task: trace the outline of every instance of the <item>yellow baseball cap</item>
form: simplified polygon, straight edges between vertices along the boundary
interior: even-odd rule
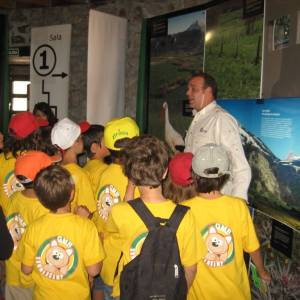
[[[115,147],[115,142],[124,138],[132,138],[136,136],[139,136],[139,129],[136,123],[132,118],[128,117],[114,119],[106,123],[104,130],[104,143],[107,148],[113,150],[119,151],[122,149],[120,148]]]

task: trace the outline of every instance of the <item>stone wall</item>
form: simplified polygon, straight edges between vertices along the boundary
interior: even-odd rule
[[[127,115],[135,116],[136,98],[138,75],[140,35],[143,19],[202,4],[210,1],[200,0],[153,0],[149,1],[145,0],[111,0],[108,4],[94,7],[89,7],[86,5],[80,5],[64,7],[41,8],[18,10],[13,10],[9,12],[10,39],[10,46],[15,46],[30,45],[30,31],[31,27],[47,26],[62,24],[72,24],[71,58],[70,59],[70,88],[69,117],[77,121],[86,119],[87,60],[88,16],[89,8],[126,18],[128,21],[128,43],[126,60],[125,105],[125,111]]]

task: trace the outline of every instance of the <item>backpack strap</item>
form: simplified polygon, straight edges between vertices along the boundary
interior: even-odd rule
[[[189,209],[189,207],[182,205],[177,204],[172,214],[167,223],[168,223],[169,227],[171,227],[176,232],[183,218]]]
[[[136,198],[138,199],[131,200],[127,202],[134,210],[142,220],[148,229],[149,231],[152,228],[157,226],[157,219],[153,216],[151,212],[140,198]]]

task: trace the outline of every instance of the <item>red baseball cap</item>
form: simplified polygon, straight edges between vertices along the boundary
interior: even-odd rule
[[[35,117],[31,112],[23,112],[15,114],[10,120],[9,125],[9,132],[18,139],[24,139],[38,129],[42,125]]]
[[[191,184],[193,180],[192,181],[191,171],[193,154],[188,152],[184,152],[186,153],[179,153],[175,155],[174,156],[169,163],[169,172],[172,182],[178,185],[185,186]]]
[[[81,129],[81,133],[85,133],[90,127],[91,126],[89,122],[85,121],[83,121],[79,123],[80,129]]]
[[[16,176],[20,175],[26,177],[23,181],[18,178],[18,180],[22,183],[26,183],[33,182],[38,172],[43,169],[53,164],[54,163],[61,161],[61,157],[59,156],[49,156],[45,153],[40,151],[28,151],[17,157],[17,159],[15,165],[15,171],[14,171]]]

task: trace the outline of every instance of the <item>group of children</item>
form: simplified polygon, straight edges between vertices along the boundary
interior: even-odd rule
[[[143,251],[143,244],[150,230],[128,202],[139,197],[150,213],[158,220],[168,220],[179,203],[189,208],[180,222],[175,235],[188,289],[187,299],[250,299],[250,289],[243,253],[248,252],[263,280],[270,283],[270,276],[264,267],[254,226],[245,200],[221,194],[220,190],[230,176],[230,160],[226,151],[220,146],[210,144],[200,148],[196,154],[180,153],[170,158],[170,152],[165,143],[153,136],[140,135],[138,126],[133,119],[126,117],[112,120],[105,125],[91,125],[86,122],[77,124],[67,118],[57,122],[50,129],[48,123],[37,118],[29,112],[15,114],[9,122],[9,132],[0,159],[0,202],[14,246],[12,255],[6,262],[6,276],[5,299],[125,299],[122,294],[122,273],[125,267]],[[88,158],[83,168],[77,164],[77,157],[84,152]],[[172,300],[159,294],[156,299]]]

